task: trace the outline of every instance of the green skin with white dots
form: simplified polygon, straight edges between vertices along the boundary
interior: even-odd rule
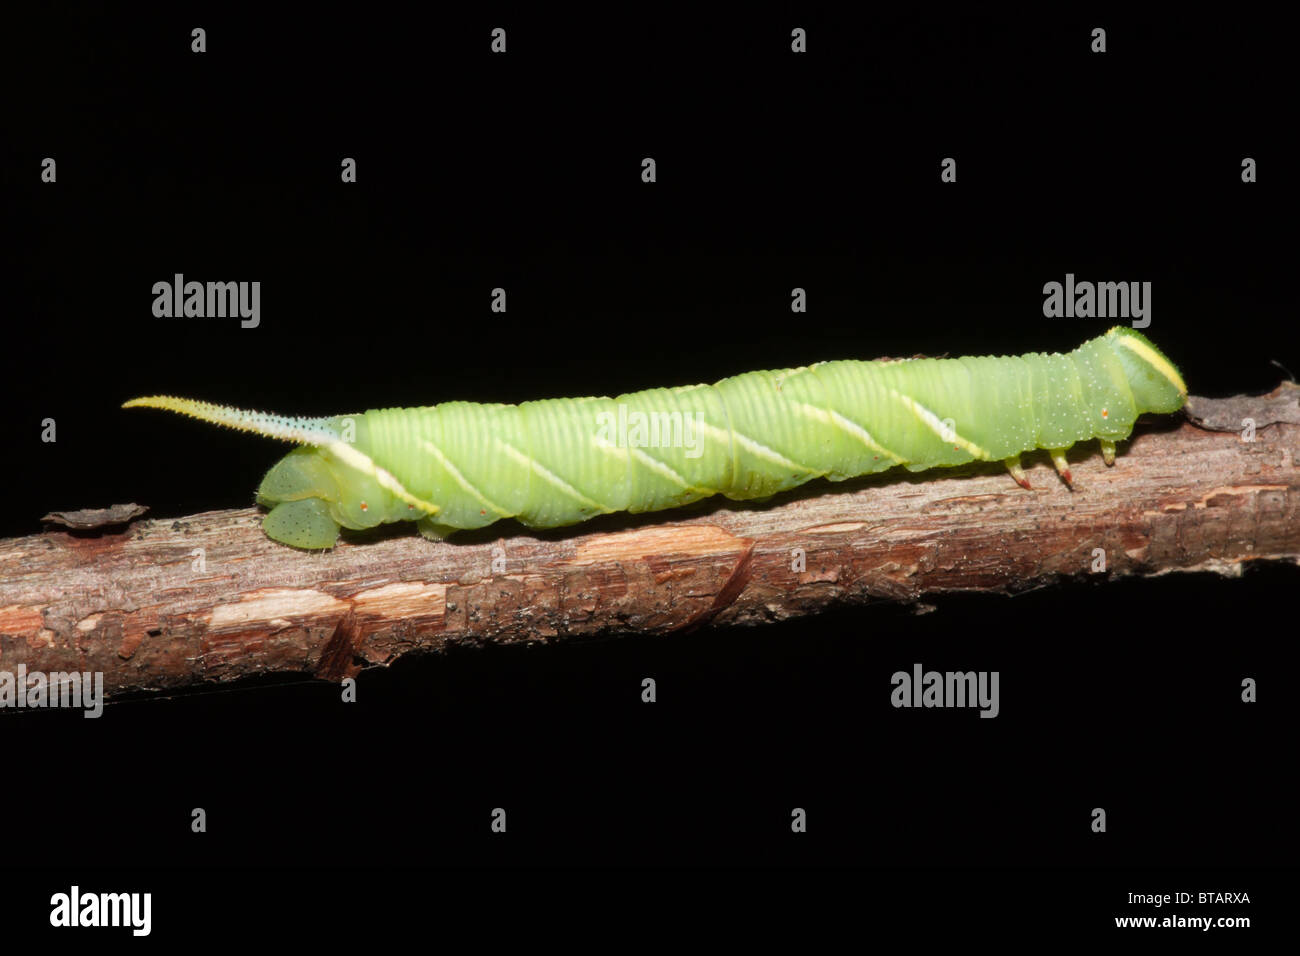
[[[833,361],[794,369],[750,372],[707,385],[651,389],[609,398],[550,399],[513,405],[450,402],[430,407],[376,410],[330,418],[288,418],[165,396],[135,399],[126,407],[155,407],[300,444],[268,471],[257,492],[257,502],[270,509],[263,526],[270,538],[301,549],[333,547],[340,531],[414,519],[425,535],[439,538],[511,517],[532,528],[572,525],[603,513],[667,510],[716,494],[739,500],[765,498],[819,477],[839,481],[902,466],[914,472],[978,460],[1005,461],[1020,482],[1019,454],[1034,449],[1048,449],[1068,482],[1063,453],[1077,442],[1099,438],[1109,464],[1114,442],[1127,438],[1140,413],[1171,413],[1181,408],[1188,392],[1176,367],[1142,333],[1118,326],[1067,354],[868,361]]]

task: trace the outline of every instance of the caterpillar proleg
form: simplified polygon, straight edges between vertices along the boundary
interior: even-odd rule
[[[559,527],[615,511],[645,512],[678,507],[717,493],[736,500],[765,498],[817,478],[839,481],[900,466],[916,471],[982,460],[1005,462],[1017,482],[1028,487],[1018,456],[1031,449],[1047,449],[1067,484],[1071,479],[1064,452],[1077,442],[1098,438],[1106,464],[1114,463],[1115,442],[1128,437],[1140,413],[1171,413],[1182,407],[1188,391],[1177,369],[1142,333],[1119,326],[1067,353],[882,361],[831,361],[793,369],[749,372],[706,385],[651,389],[608,398],[547,399],[514,405],[449,402],[429,407],[382,409],[325,418],[289,418],[166,396],[136,398],[122,406],[159,408],[299,445],[266,473],[256,499],[270,510],[262,525],[270,538],[304,550],[333,547],[341,528],[360,529],[411,519],[431,538],[513,517],[530,528]]]

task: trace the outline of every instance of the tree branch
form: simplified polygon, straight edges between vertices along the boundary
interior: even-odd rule
[[[1300,389],[1286,383],[1268,396],[1189,400],[1188,415],[1205,427],[1172,419],[1140,425],[1113,468],[1104,467],[1093,443],[1079,446],[1069,455],[1077,489],[1069,491],[1052,470],[1045,453],[1028,457],[1032,492],[1018,488],[999,464],[921,473],[894,472],[833,486],[821,480],[763,506],[710,499],[684,511],[610,517],[556,532],[538,533],[507,522],[449,543],[425,541],[404,524],[384,533],[346,539],[329,554],[301,554],[264,537],[257,509],[211,512],[174,520],[137,521],[118,534],[62,530],[0,542],[0,670],[103,671],[106,693],[173,688],[270,672],[297,672],[335,680],[416,650],[438,651],[453,643],[544,641],[599,632],[664,633],[716,623],[757,623],[807,614],[828,606],[886,601],[914,603],[953,591],[1011,593],[1097,572],[1114,578],[1202,569],[1237,575],[1247,560],[1300,561]],[[1243,441],[1239,422],[1255,417],[1254,441]]]

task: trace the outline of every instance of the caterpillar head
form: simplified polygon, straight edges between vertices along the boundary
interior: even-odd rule
[[[1122,365],[1138,412],[1170,413],[1182,408],[1187,396],[1187,388],[1177,368],[1144,334],[1128,327],[1116,326],[1108,331],[1106,339]]]

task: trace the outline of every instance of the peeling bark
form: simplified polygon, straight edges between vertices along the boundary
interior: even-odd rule
[[[147,507],[132,503],[115,505],[100,509],[84,509],[67,512],[52,512],[45,515],[41,520],[46,523],[57,524],[76,530],[94,530],[117,525],[123,525],[141,516],[148,511]]]
[[[1042,452],[1027,458],[1032,491],[1021,490],[1000,466],[983,465],[911,475],[898,471],[837,485],[819,481],[760,507],[709,500],[684,511],[612,517],[545,534],[507,523],[445,543],[427,541],[403,525],[377,535],[346,539],[330,553],[302,554],[265,538],[255,509],[211,512],[176,520],[138,521],[119,533],[54,532],[0,541],[0,670],[102,671],[106,693],[182,687],[272,672],[294,672],[335,680],[414,651],[438,651],[454,643],[546,641],[597,633],[665,633],[712,624],[753,624],[807,614],[832,605],[923,601],[953,592],[1013,593],[1082,575],[1139,576],[1191,570],[1238,574],[1247,560],[1300,561],[1300,425],[1292,424],[1297,389],[1283,387],[1270,396],[1229,398],[1223,421],[1256,416],[1254,441],[1169,420],[1139,427],[1112,469],[1104,467],[1092,442],[1070,452],[1075,491],[1061,483]],[[1105,572],[1097,572],[1096,548],[1104,550]]]

